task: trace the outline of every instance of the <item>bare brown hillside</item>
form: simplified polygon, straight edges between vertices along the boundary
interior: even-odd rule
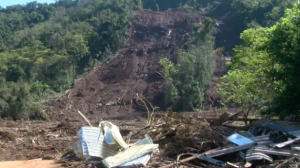
[[[178,9],[167,12],[155,12],[147,10],[142,10],[135,14],[132,20],[132,27],[130,31],[131,34],[125,48],[119,51],[119,52],[87,75],[77,81],[73,89],[66,94],[59,97],[52,103],[53,109],[47,112],[53,112],[52,118],[60,118],[64,116],[73,118],[73,114],[76,110],[80,110],[89,118],[106,119],[104,118],[125,119],[134,118],[144,114],[136,111],[141,111],[140,107],[135,103],[136,93],[143,95],[152,103],[159,106],[163,101],[163,96],[162,91],[164,82],[162,77],[155,71],[159,71],[159,60],[166,57],[176,62],[176,54],[178,49],[183,47],[191,39],[192,25],[201,21],[205,18],[197,14],[188,13],[186,9]]]

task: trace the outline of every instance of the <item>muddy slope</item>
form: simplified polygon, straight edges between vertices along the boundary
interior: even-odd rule
[[[143,95],[151,102],[158,106],[162,105],[163,96],[162,92],[163,84],[163,78],[157,72],[160,68],[158,64],[159,60],[166,57],[172,60],[176,60],[176,56],[177,50],[181,48],[191,39],[192,25],[201,21],[205,18],[196,14],[188,13],[186,9],[176,9],[176,10],[165,12],[155,12],[147,10],[141,10],[133,17],[132,22],[131,35],[126,48],[122,49],[118,53],[103,64],[78,81],[70,92],[58,98],[51,104],[55,106],[48,112],[53,112],[52,118],[70,117],[74,118],[74,113],[77,109],[84,113],[88,118],[99,119],[111,118],[120,119],[126,119],[135,118],[145,114],[137,111],[142,111],[141,107],[135,102],[136,97],[136,93]]]

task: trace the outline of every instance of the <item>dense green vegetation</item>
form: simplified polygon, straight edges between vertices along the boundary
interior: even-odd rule
[[[209,86],[214,67],[213,50],[214,41],[215,39],[212,35],[216,21],[209,18],[204,21],[204,22],[194,26],[193,42],[186,51],[179,52],[177,64],[174,64],[166,58],[161,60],[160,63],[162,66],[162,72],[166,79],[165,100],[166,106],[176,105],[177,110],[190,110],[190,109],[198,111],[202,109],[202,105],[204,100],[204,95]]]
[[[229,0],[233,2],[231,2],[231,7],[237,14],[239,18],[243,19],[243,23],[249,27],[254,28],[261,27],[259,26],[268,27],[274,25],[274,24],[279,18],[283,16],[285,9],[290,8],[294,5],[293,4],[297,2],[297,0]],[[223,0],[223,2],[229,1],[227,0]]]
[[[163,11],[180,7],[194,8],[190,12],[200,11],[202,14],[218,20],[234,20],[241,29],[246,30],[241,36],[245,44],[234,48],[234,56],[228,74],[223,77],[223,82],[220,86],[220,93],[224,98],[224,103],[235,103],[241,105],[246,113],[258,109],[268,114],[275,113],[282,117],[292,113],[299,116],[300,105],[296,104],[299,97],[298,76],[298,30],[299,24],[297,12],[298,6],[287,11],[284,18],[275,22],[283,16],[285,10],[292,7],[297,0],[145,0],[59,0],[55,3],[45,4],[34,2],[23,5],[10,6],[6,8],[0,8],[0,113],[2,117],[12,117],[16,119],[24,117],[39,118],[45,118],[42,109],[42,103],[47,97],[70,88],[78,76],[90,70],[106,58],[123,47],[128,36],[130,20],[134,12],[142,8]],[[179,52],[177,62],[173,63],[166,59],[161,60],[162,72],[168,81],[165,93],[165,103],[167,107],[173,104],[180,110],[202,109],[203,97],[209,85],[213,67],[214,42],[213,29],[216,21],[208,18],[204,23],[195,25],[193,42]],[[233,32],[237,35],[242,32]]]
[[[220,93],[226,97],[226,102],[232,101],[236,103],[241,104],[244,110],[251,111],[253,107],[259,108],[263,114],[268,114],[277,115],[282,118],[289,116],[290,114],[294,114],[296,118],[300,118],[300,106],[298,102],[300,95],[299,76],[300,68],[299,54],[300,38],[299,34],[300,30],[299,26],[300,20],[299,12],[300,8],[300,5],[296,5],[291,9],[286,10],[284,17],[277,22],[274,26],[267,28],[250,29],[245,31],[241,36],[245,43],[244,45],[235,48],[235,55],[231,64],[231,68],[227,75],[223,77],[224,82],[220,86]]]
[[[219,4],[220,0],[143,0],[143,6],[145,9],[149,9],[159,11],[163,11],[176,8],[183,7],[188,7],[193,8],[197,10],[205,10],[205,8],[211,9],[211,8],[216,6]]]
[[[54,4],[43,4],[32,2],[24,6],[18,5],[0,9],[0,78],[0,111],[2,116],[11,116],[15,118],[26,116],[36,117],[35,111],[41,111],[40,109],[34,110],[30,109],[41,107],[38,105],[31,107],[35,104],[40,104],[44,97],[50,93],[59,92],[69,88],[78,75],[83,73],[94,67],[100,61],[119,49],[123,45],[128,33],[132,11],[141,8],[141,2],[133,0],[91,0],[83,1],[61,0]]]

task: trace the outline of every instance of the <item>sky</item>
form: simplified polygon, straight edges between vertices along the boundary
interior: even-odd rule
[[[53,3],[56,1],[54,0],[0,0],[0,6],[3,8],[8,7],[6,6],[16,5],[18,4],[25,5],[29,2],[37,1],[39,3]]]

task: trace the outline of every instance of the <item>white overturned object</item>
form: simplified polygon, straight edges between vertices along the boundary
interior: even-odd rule
[[[118,153],[120,147],[118,144],[110,145],[105,142],[104,137],[103,131],[99,128],[95,127],[81,127],[79,131],[78,130],[78,135],[80,138],[73,146],[74,151],[76,155],[80,158],[84,157],[85,159],[89,159],[92,157],[106,158],[107,157],[112,156]]]
[[[73,149],[78,158],[87,160],[91,158],[92,157],[106,158],[107,157],[112,156],[118,153],[120,148],[128,148],[128,146],[124,141],[119,131],[118,127],[111,123],[106,121],[102,121],[104,122],[100,122],[99,127],[81,127],[78,132],[79,140],[73,144]]]
[[[103,164],[107,167],[110,168],[114,167],[119,166],[127,162],[129,162],[136,159],[140,157],[148,154],[153,152],[154,150],[158,149],[158,144],[148,144],[144,145],[137,145],[127,149],[113,156],[107,158],[103,160]]]

